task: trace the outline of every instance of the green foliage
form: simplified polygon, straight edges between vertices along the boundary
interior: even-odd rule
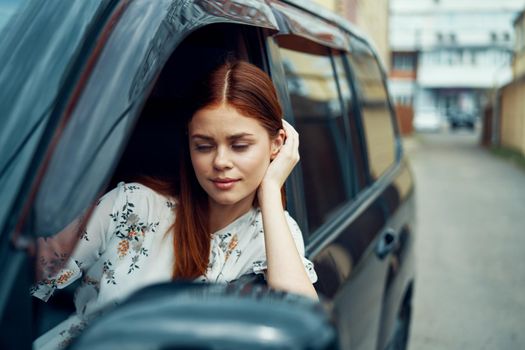
[[[491,153],[502,158],[507,160],[516,165],[525,171],[525,155],[518,150],[506,147],[499,146],[499,147],[495,146],[490,149]]]

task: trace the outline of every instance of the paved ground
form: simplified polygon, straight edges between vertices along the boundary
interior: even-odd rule
[[[406,141],[406,146],[416,178],[418,207],[417,272],[410,350],[446,349],[525,349],[525,172],[504,160],[493,156],[487,151],[478,146],[477,135],[466,132],[451,133],[446,131],[440,134],[417,135]]]

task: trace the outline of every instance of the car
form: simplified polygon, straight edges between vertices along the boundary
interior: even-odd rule
[[[450,129],[455,130],[459,128],[465,128],[470,130],[474,130],[476,119],[476,115],[473,113],[458,109],[450,109],[447,113],[447,117]]]
[[[421,132],[436,132],[442,130],[442,118],[438,110],[434,108],[424,107],[416,110],[415,116],[413,121],[413,125],[415,130]]]
[[[46,304],[30,298],[28,290],[35,281],[36,239],[54,235],[117,183],[142,175],[163,176],[177,174],[177,162],[161,161],[176,155],[174,132],[177,116],[185,110],[188,90],[227,57],[248,60],[271,75],[287,120],[299,131],[301,160],[286,182],[287,208],[302,230],[307,257],[314,262],[318,278],[315,288],[320,296],[319,303],[271,289],[255,275],[248,275],[228,285],[173,283],[148,287],[93,322],[70,348],[89,349],[119,347],[150,348],[340,349],[406,349],[408,340],[414,284],[414,246],[415,188],[411,168],[402,147],[398,126],[386,86],[386,74],[370,40],[349,22],[309,2],[240,0],[226,1],[194,0],[91,0],[51,1],[30,0],[11,4],[4,19],[0,47],[0,218],[0,349],[29,349],[34,339],[72,312],[72,289],[65,289]]]

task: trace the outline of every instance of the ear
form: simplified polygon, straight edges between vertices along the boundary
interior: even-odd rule
[[[271,143],[271,152],[270,159],[273,160],[278,154],[285,141],[286,135],[285,131],[281,128],[278,133],[275,137],[272,138]]]

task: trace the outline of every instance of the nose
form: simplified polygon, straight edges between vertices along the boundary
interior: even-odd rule
[[[213,160],[213,165],[215,169],[220,170],[228,169],[232,167],[232,163],[228,150],[224,147],[218,147]]]

